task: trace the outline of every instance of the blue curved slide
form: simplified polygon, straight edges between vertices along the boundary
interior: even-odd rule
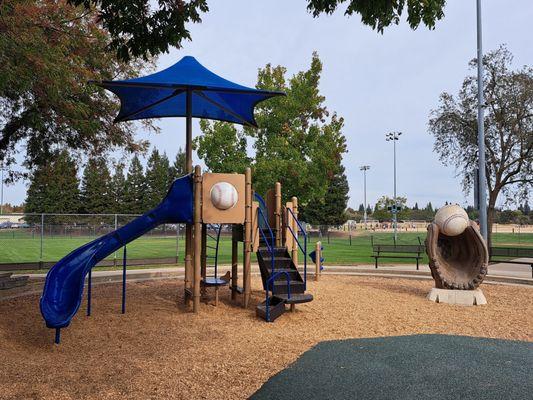
[[[67,326],[78,310],[82,300],[85,278],[91,268],[110,254],[159,225],[166,223],[192,223],[193,211],[193,181],[191,175],[186,175],[174,181],[163,201],[154,209],[139,217],[117,230],[88,243],[73,251],[55,264],[48,272],[40,302],[41,313],[46,322],[47,327],[59,329]]]

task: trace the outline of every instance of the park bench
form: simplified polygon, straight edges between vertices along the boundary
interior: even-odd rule
[[[23,286],[27,284],[29,276],[22,276],[12,277],[12,272],[0,272],[0,290],[5,290]]]
[[[419,262],[422,258],[425,251],[425,246],[421,244],[376,244],[372,244],[373,252],[372,258],[375,258],[375,268],[378,269],[378,260],[381,258],[387,258],[394,259],[403,258],[416,259],[416,269],[419,270]]]
[[[520,264],[525,265],[530,265],[532,272],[532,279],[533,277],[533,248],[517,247],[490,247],[489,253],[490,257],[489,260],[491,264],[500,263]],[[518,258],[527,258],[530,260],[515,260]]]

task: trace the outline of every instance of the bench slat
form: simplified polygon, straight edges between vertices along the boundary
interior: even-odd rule
[[[533,248],[508,247],[491,247],[490,250],[491,257],[514,257],[518,258],[523,257],[533,257]]]
[[[425,250],[425,246],[421,245],[373,245],[373,251],[376,253],[423,253]]]

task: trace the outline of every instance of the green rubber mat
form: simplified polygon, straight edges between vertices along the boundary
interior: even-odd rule
[[[416,335],[408,336],[362,339],[322,342],[302,355],[295,363],[266,382],[251,398],[256,400],[263,399],[424,399],[438,400],[443,399],[463,400],[468,399],[484,400],[493,399],[533,399],[533,343],[516,341],[441,335]]]

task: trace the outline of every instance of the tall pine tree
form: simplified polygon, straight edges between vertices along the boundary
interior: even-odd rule
[[[347,220],[346,210],[347,206],[349,188],[344,166],[339,163],[336,174],[331,177],[326,193],[323,199],[317,199],[309,203],[302,211],[302,219],[309,223],[327,226],[335,226],[344,224]],[[323,230],[327,231],[327,227]]]
[[[77,174],[77,165],[67,151],[60,151],[49,163],[37,167],[31,176],[29,187],[27,192],[25,212],[30,213],[78,213],[80,205],[79,180]],[[47,217],[46,222],[61,222],[65,218],[57,217]],[[40,222],[40,217],[28,216],[27,221],[36,223]]]
[[[170,179],[169,175],[170,169],[169,161],[166,154],[160,155],[157,149],[154,149],[149,157],[146,174],[146,191],[145,206],[147,210],[156,207],[166,195],[168,188]]]
[[[116,165],[114,174],[111,180],[110,186],[111,198],[112,196],[113,212],[116,213],[127,213],[125,205],[125,200],[124,196],[126,188],[126,179],[124,175],[124,166],[121,164]]]
[[[84,171],[81,188],[81,209],[82,213],[95,214],[109,213],[113,211],[113,200],[110,186],[111,176],[106,161],[101,157],[89,159]]]
[[[130,214],[143,214],[146,210],[145,204],[146,198],[146,183],[143,168],[138,157],[135,155],[131,162],[128,172],[126,182],[124,196],[124,202],[125,210]]]
[[[180,147],[176,155],[175,161],[174,162],[170,169],[171,171],[169,175],[170,175],[170,182],[168,183],[171,183],[176,179],[186,174],[186,155],[182,148]]]

